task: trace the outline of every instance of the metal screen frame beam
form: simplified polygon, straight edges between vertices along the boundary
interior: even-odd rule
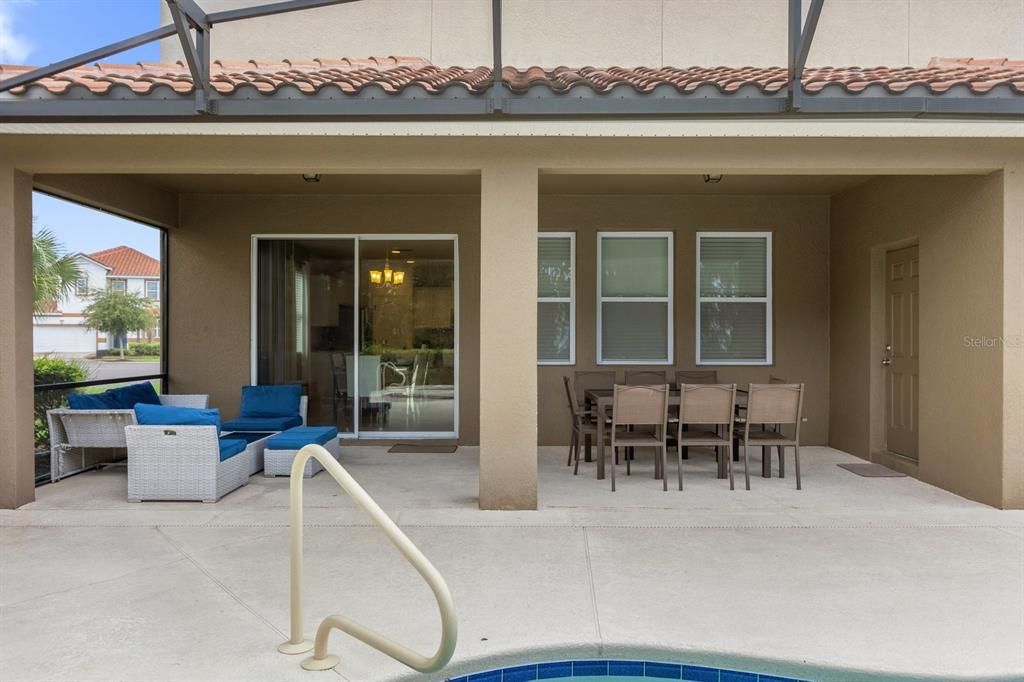
[[[805,94],[802,83],[802,77],[825,0],[812,0],[805,22],[802,15],[802,0],[789,0],[788,11],[788,74],[789,104],[791,109],[795,111],[800,109]]]
[[[8,79],[0,80],[0,93],[16,87],[72,69],[126,50],[175,35],[177,30],[173,23],[153,30],[71,57]]]
[[[190,16],[187,11],[199,12],[205,21],[205,13],[189,0],[166,0],[183,52],[188,68],[192,77],[195,93],[195,111],[204,112],[208,111],[209,105],[209,72],[209,53],[207,36],[208,24],[203,26],[195,25],[197,42],[201,42],[204,48],[201,54],[192,38],[190,27]],[[185,3],[191,3],[191,10],[186,10]]]
[[[492,0],[492,49],[493,57],[491,98],[494,112],[504,111],[506,107],[506,90],[503,80],[502,45],[502,0]]]

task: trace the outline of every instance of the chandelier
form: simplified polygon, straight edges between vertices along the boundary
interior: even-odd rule
[[[405,276],[406,272],[399,270],[394,270],[391,268],[388,256],[386,256],[383,270],[372,269],[368,272],[371,284],[382,286],[399,286],[404,284]]]

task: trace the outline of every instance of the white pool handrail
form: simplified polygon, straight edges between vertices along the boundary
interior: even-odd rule
[[[327,654],[328,639],[332,629],[339,629],[419,672],[436,672],[445,666],[453,655],[457,640],[457,619],[454,605],[448,586],[439,572],[376,502],[326,449],[316,444],[304,446],[296,455],[291,470],[290,493],[291,554],[290,578],[291,638],[277,648],[280,652],[291,655],[314,651],[313,656],[302,661],[302,668],[309,670],[327,670],[337,665],[339,657]],[[305,639],[302,627],[303,523],[303,474],[306,463],[311,458],[315,458],[359,507],[365,511],[427,583],[434,595],[440,612],[442,629],[440,645],[432,656],[426,657],[342,615],[331,615],[323,620],[317,630],[314,644]]]

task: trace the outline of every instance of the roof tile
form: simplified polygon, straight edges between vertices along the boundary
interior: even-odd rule
[[[363,59],[339,58],[269,61],[216,60],[211,66],[211,86],[218,94],[230,96],[246,85],[268,95],[287,85],[311,95],[328,86],[347,94],[356,94],[373,85],[395,95],[413,84],[435,94],[457,85],[477,95],[486,91],[491,81],[491,68],[437,67],[424,58],[404,56],[376,56]],[[577,87],[586,87],[601,95],[621,86],[630,87],[643,95],[663,86],[673,87],[685,95],[707,85],[728,95],[750,86],[770,95],[784,90],[788,75],[784,67],[592,67],[520,68],[505,66],[501,74],[510,91],[519,95],[539,85],[561,95]],[[801,80],[811,94],[834,85],[854,94],[877,85],[896,95],[918,85],[937,95],[955,86],[965,86],[972,94],[984,94],[1003,84],[1024,95],[1024,60],[967,58],[933,58],[925,68],[899,67],[815,67],[805,69]],[[41,87],[53,94],[68,94],[71,85],[81,85],[97,95],[107,94],[115,85],[126,86],[139,95],[149,94],[155,87],[166,86],[183,95],[194,91],[190,73],[181,61],[175,64],[142,62],[133,65],[105,63],[80,67],[10,90],[13,95],[24,95],[30,88]],[[22,66],[0,64],[0,80],[31,69]]]
[[[161,266],[160,261],[150,256],[130,247],[123,245],[84,255],[112,269],[109,275],[120,276],[156,277],[160,276]]]

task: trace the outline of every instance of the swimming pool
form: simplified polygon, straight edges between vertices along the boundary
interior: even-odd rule
[[[514,666],[449,678],[448,682],[532,682],[538,680],[549,682],[633,682],[659,680],[679,680],[687,682],[810,682],[802,679],[766,674],[677,663],[631,660],[588,659],[558,661]]]

